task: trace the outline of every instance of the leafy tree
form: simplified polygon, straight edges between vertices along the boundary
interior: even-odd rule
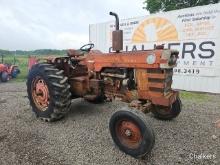
[[[148,10],[150,13],[154,13],[162,11],[167,11],[179,9],[190,7],[199,6],[205,5],[212,4],[220,2],[220,0],[145,0],[144,2],[145,6],[144,8]]]

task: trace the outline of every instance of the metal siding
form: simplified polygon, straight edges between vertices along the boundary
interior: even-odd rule
[[[104,23],[100,23],[102,24],[93,24],[89,26],[90,28],[90,42],[94,43],[95,45],[94,49],[98,49],[104,52],[108,52],[108,46],[106,42],[103,42],[107,40],[106,30],[106,26],[108,26]]]
[[[216,93],[220,93],[220,78],[218,77],[210,77],[212,78],[204,77],[196,77],[190,76],[192,77],[186,76],[179,76],[175,75],[174,77],[173,75],[173,81],[172,88],[177,89],[189,91],[205,92]]]

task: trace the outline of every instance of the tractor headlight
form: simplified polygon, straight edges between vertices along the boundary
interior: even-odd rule
[[[155,54],[151,54],[147,56],[146,60],[147,64],[154,64],[156,62],[156,58]]]

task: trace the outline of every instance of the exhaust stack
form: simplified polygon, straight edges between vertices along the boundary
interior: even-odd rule
[[[119,19],[117,14],[113,12],[110,12],[109,14],[115,17],[116,21],[115,22],[115,27],[116,27],[114,31],[112,33],[112,48],[114,52],[115,50],[118,54],[122,49],[123,51],[123,30],[119,30]]]

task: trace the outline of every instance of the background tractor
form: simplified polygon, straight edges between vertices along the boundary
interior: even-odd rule
[[[6,82],[12,78],[16,78],[17,76],[20,72],[19,68],[17,67],[19,66],[14,65],[4,64],[0,64],[0,78],[1,82]]]
[[[46,121],[54,121],[63,117],[70,109],[71,99],[79,98],[83,98],[88,101],[97,103],[107,101],[111,101],[117,99],[128,103],[128,107],[116,112],[111,116],[109,124],[110,133],[115,144],[124,152],[136,158],[143,157],[152,150],[155,140],[154,132],[144,113],[152,112],[156,118],[167,120],[172,119],[178,116],[181,110],[181,103],[178,92],[171,89],[172,82],[173,68],[175,67],[178,56],[178,52],[174,50],[164,49],[163,46],[158,46],[153,50],[149,50],[130,52],[123,52],[123,31],[119,29],[119,20],[117,14],[110,12],[116,19],[116,29],[112,34],[112,47],[114,52],[110,53],[103,53],[97,50],[91,50],[95,45],[91,43],[83,46],[78,50],[71,49],[67,51],[67,56],[59,57],[49,57],[38,63],[30,67],[27,83],[27,88],[28,96],[32,109],[36,116]]]

